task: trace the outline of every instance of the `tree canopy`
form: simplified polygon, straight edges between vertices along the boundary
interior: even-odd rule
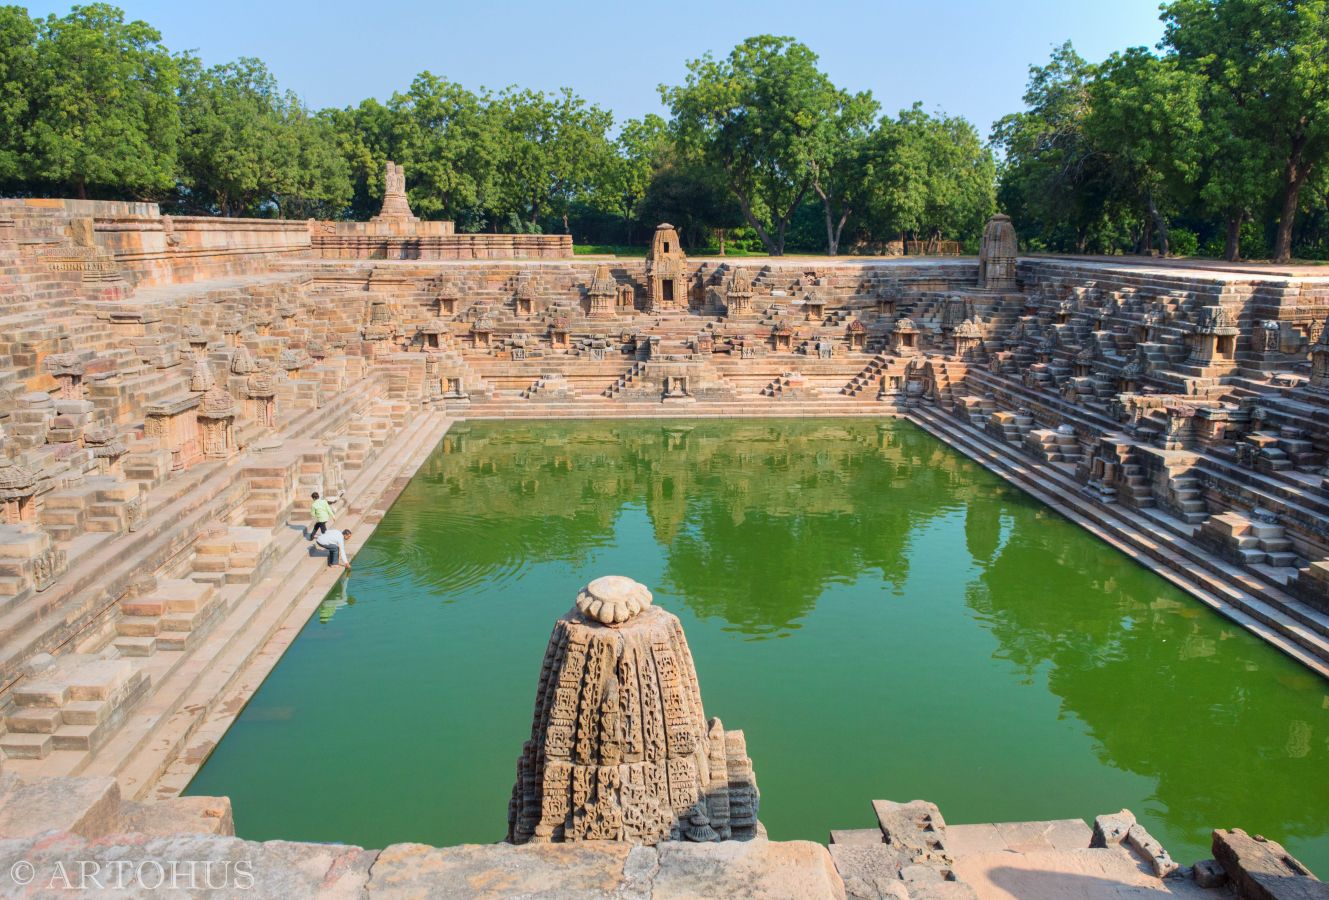
[[[1056,49],[1047,65],[1031,68],[1024,111],[1001,119],[991,138],[1002,154],[999,197],[1033,245],[1051,250],[1170,251],[1174,234],[1187,235],[1190,253],[1198,247],[1236,260],[1245,241],[1282,263],[1293,257],[1295,246],[1324,247],[1326,235],[1297,229],[1299,212],[1323,210],[1329,147],[1329,7],[1324,0],[1175,0],[1162,6],[1164,38],[1157,48],[1128,48],[1095,65],[1087,63],[1067,44]],[[1322,230],[1327,217],[1315,215],[1309,227]]]
[[[622,121],[570,90],[478,89],[427,70],[385,99],[368,98],[342,108],[312,109],[280,84],[261,59],[245,58],[207,67],[189,53],[172,53],[152,26],[103,3],[73,7],[68,14],[33,17],[19,6],[0,6],[0,191],[13,195],[155,200],[171,213],[368,219],[382,204],[382,170],[387,159],[404,165],[411,207],[425,219],[452,219],[461,231],[566,232],[579,244],[644,244],[662,219],[678,226],[687,247],[767,252],[873,252],[894,241],[954,239],[974,248],[984,220],[999,208],[1011,215],[1024,243],[1034,251],[1267,254],[1277,260],[1329,251],[1329,0],[1173,0],[1162,7],[1163,38],[1156,48],[1131,47],[1090,63],[1067,42],[1030,70],[1023,108],[995,122],[986,144],[969,121],[917,103],[885,116],[873,94],[835,84],[812,49],[791,36],[755,35],[722,56],[705,54],[688,62],[682,83],[658,88],[666,113]]]

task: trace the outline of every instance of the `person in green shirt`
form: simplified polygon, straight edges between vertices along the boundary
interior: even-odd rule
[[[333,517],[329,502],[320,496],[319,492],[312,492],[311,516],[313,524],[309,537],[313,541],[320,533],[325,532]]]

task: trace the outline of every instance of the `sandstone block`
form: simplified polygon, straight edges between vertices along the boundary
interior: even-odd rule
[[[1242,900],[1324,900],[1329,897],[1329,885],[1319,881],[1300,861],[1290,855],[1279,843],[1247,834],[1243,829],[1216,829],[1213,833],[1213,851],[1215,860],[1221,865]]]
[[[1130,827],[1136,824],[1136,820],[1132,812],[1124,808],[1119,813],[1100,815],[1095,818],[1092,837],[1089,847],[1101,848],[1119,845],[1125,840]]]
[[[35,836],[51,831],[72,832],[90,839],[100,838],[114,830],[120,799],[119,786],[115,778],[108,776],[63,778],[40,778],[24,779],[14,775],[0,775],[0,838],[19,838]]]
[[[652,900],[667,900],[703,897],[750,897],[810,900],[846,897],[845,887],[825,846],[807,841],[774,842],[758,840],[749,842],[728,841],[706,844],[669,842],[659,845],[659,870],[653,879]]]
[[[436,848],[418,844],[398,844],[387,847],[377,857],[368,886],[369,898],[488,898],[537,896],[555,889],[564,896],[609,897],[625,890],[630,882],[624,871],[633,848],[626,843],[585,842],[577,844],[476,845]]]

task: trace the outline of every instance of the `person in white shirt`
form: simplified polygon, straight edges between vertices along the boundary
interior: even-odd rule
[[[340,531],[334,530],[319,534],[315,540],[316,544],[328,551],[328,567],[340,565],[346,569],[350,569],[350,557],[346,549],[345,542],[351,535],[351,531],[346,528]]]

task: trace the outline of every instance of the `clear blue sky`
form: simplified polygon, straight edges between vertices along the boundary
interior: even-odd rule
[[[1052,46],[1068,38],[1091,61],[1130,45],[1154,45],[1161,35],[1157,0],[953,0],[834,3],[799,0],[688,2],[625,0],[519,2],[428,0],[390,3],[229,0],[121,0],[127,15],[154,24],[172,50],[194,50],[208,65],[247,55],[263,58],[281,82],[314,107],[349,105],[369,96],[385,99],[424,69],[472,88],[516,85],[547,90],[566,86],[624,118],[662,111],[656,86],[681,82],[687,60],[709,50],[721,56],[746,36],[763,33],[792,35],[811,46],[836,84],[852,90],[870,89],[888,112],[921,100],[928,109],[963,115],[986,137],[991,121],[1019,108],[1029,64],[1045,61]],[[32,15],[68,12],[69,3],[27,3]]]

